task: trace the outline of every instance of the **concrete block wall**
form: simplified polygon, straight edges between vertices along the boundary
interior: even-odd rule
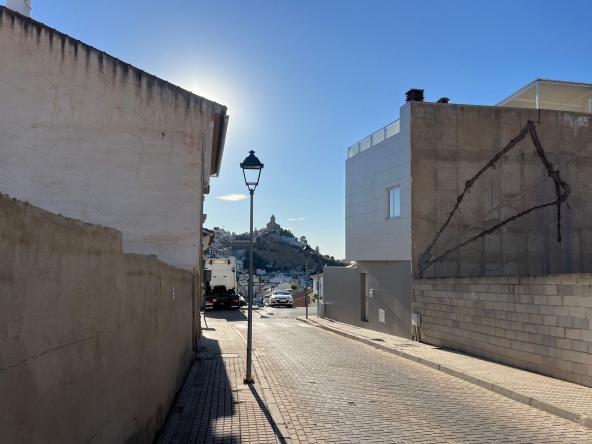
[[[413,279],[413,299],[414,311],[421,314],[421,324],[420,337],[422,342],[457,350],[560,379],[592,387],[592,273],[521,277],[494,277]]]

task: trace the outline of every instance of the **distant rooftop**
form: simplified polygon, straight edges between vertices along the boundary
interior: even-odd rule
[[[592,84],[544,79],[535,79],[535,80],[495,105],[498,106],[536,109],[559,110],[586,113],[592,113]]]
[[[592,84],[544,79],[535,79],[535,80],[495,105],[496,106],[537,109],[559,110],[586,113],[592,113]],[[400,122],[397,120],[358,142],[348,148],[348,159],[363,151],[400,132]]]

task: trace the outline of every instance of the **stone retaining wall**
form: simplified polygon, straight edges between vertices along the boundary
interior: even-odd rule
[[[592,387],[592,331],[590,327],[592,316],[592,273],[523,277],[498,277],[415,279],[413,283],[413,299],[414,311],[421,314],[421,342],[457,350],[557,378]]]

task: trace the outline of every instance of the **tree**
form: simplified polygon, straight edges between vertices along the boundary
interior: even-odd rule
[[[296,282],[292,282],[291,284],[291,288],[292,290],[296,290],[298,286],[297,286]]]
[[[315,250],[317,254],[320,254],[320,251],[319,246],[316,246]]]
[[[305,236],[301,236],[299,240],[301,240],[299,241],[305,244],[308,244],[308,242]]]

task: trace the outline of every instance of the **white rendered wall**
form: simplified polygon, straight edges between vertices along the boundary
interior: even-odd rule
[[[156,255],[161,261],[190,270],[199,263],[199,244],[201,233],[203,177],[209,180],[212,137],[212,120],[224,107],[191,94],[46,27],[0,7],[0,192],[64,216],[119,229],[123,234],[124,252]],[[205,160],[202,173],[202,146]]]
[[[346,259],[360,261],[388,261],[411,260],[410,178],[410,108],[408,104],[400,109],[400,132],[393,136],[350,158],[346,162]],[[397,218],[387,219],[387,208],[386,189],[400,185],[401,216]]]

